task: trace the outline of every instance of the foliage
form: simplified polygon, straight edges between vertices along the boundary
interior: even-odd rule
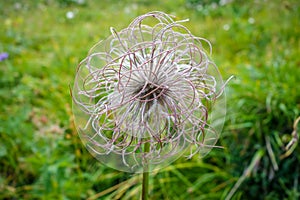
[[[0,63],[0,199],[138,199],[141,190],[140,175],[127,174],[110,169],[99,163],[86,152],[73,126],[69,88],[72,83],[77,65],[81,59],[85,57],[89,48],[98,41],[108,35],[109,27],[113,26],[119,30],[124,27],[136,16],[151,10],[159,10],[176,15],[178,19],[191,18],[187,25],[194,34],[207,38],[213,43],[213,58],[227,79],[233,73],[236,78],[229,83],[227,92],[228,112],[226,124],[219,143],[225,149],[215,149],[204,158],[180,159],[173,164],[158,172],[151,173],[151,199],[230,199],[296,199],[300,197],[300,148],[296,144],[286,147],[291,140],[293,131],[299,135],[299,124],[295,123],[300,114],[300,87],[299,83],[300,65],[300,27],[300,4],[297,0],[285,1],[234,1],[222,5],[217,1],[205,1],[205,6],[198,6],[200,1],[145,0],[125,1],[108,0],[98,1],[49,0],[21,1],[0,1],[0,18],[2,25],[0,32],[0,52],[7,52],[10,56]]]

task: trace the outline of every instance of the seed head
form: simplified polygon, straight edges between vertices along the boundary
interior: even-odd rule
[[[189,158],[198,153],[204,156],[215,144],[223,125],[225,113],[225,105],[223,92],[224,84],[217,68],[210,59],[211,45],[206,39],[197,37],[191,34],[189,30],[180,23],[185,21],[174,21],[172,17],[162,12],[151,12],[136,18],[127,28],[118,32],[111,27],[111,36],[95,45],[90,51],[88,55],[79,65],[72,93],[74,103],[73,108],[76,124],[81,138],[90,152],[102,162],[109,166],[120,170],[134,172],[141,172],[142,167],[146,164],[152,166],[165,166],[176,159],[189,148]],[[209,52],[204,49],[203,45],[208,46]]]

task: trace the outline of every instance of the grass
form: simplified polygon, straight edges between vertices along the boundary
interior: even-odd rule
[[[223,6],[215,6],[214,1],[184,0],[175,1],[169,0],[162,1],[156,0],[116,1],[118,0],[86,1],[81,4],[74,0],[56,0],[15,1],[0,1],[0,19],[2,23],[0,31],[0,52],[9,52],[9,58],[0,63],[0,199],[138,199],[141,192],[141,175],[128,174],[110,169],[99,163],[88,153],[82,145],[73,124],[69,87],[73,81],[77,64],[86,56],[88,49],[101,39],[107,37],[111,26],[119,30],[127,26],[133,18],[148,11],[159,10],[176,15],[178,19],[190,18],[186,25],[194,34],[209,39],[214,47],[212,57],[226,78],[233,74],[236,78],[229,83],[227,91],[228,113],[225,127],[218,144],[225,149],[214,149],[205,157],[188,160],[181,158],[171,165],[150,175],[150,199],[230,199],[284,199],[291,200],[300,198],[300,147],[295,145],[290,149],[285,148],[291,140],[293,131],[298,132],[299,125],[294,123],[300,114],[300,56],[300,4],[297,0],[285,1],[244,1],[236,0]],[[69,20],[66,16],[71,11],[75,17]]]

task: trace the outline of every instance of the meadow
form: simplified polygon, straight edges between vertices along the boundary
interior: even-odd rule
[[[190,160],[183,157],[159,171],[150,174],[150,199],[190,200],[249,200],[295,200],[300,198],[300,148],[298,144],[299,133],[300,99],[300,2],[296,0],[234,0],[230,1],[218,0],[94,0],[9,0],[0,2],[0,53],[7,53],[0,60],[0,199],[102,199],[106,200],[123,199],[139,199],[141,192],[141,175],[121,172],[107,167],[91,156],[82,144],[74,126],[70,90],[74,81],[77,65],[87,54],[89,49],[96,43],[110,34],[110,27],[120,30],[124,28],[137,16],[153,10],[159,10],[176,16],[176,20],[190,18],[185,24],[193,34],[208,39],[213,45],[212,58],[226,80],[233,74],[234,78],[226,86],[227,112],[225,126],[217,144],[224,148],[216,148],[203,158],[194,157]]]

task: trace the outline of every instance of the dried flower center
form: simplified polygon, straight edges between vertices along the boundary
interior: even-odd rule
[[[157,85],[156,85],[152,83],[148,83],[140,87],[136,92],[137,95],[138,93],[137,99],[140,101],[144,102],[148,102],[152,101],[156,99],[157,100],[163,96],[167,89],[165,86]]]

